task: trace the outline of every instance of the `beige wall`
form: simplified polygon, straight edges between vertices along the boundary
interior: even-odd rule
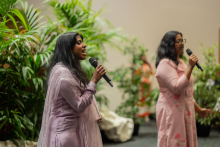
[[[144,43],[149,50],[147,55],[149,60],[155,54],[158,46],[163,36],[166,32],[171,30],[175,30],[179,31],[183,33],[183,37],[187,39],[187,43],[185,45],[185,49],[189,48],[198,56],[200,61],[202,60],[201,56],[201,52],[199,51],[200,43],[202,43],[208,47],[218,42],[218,30],[220,26],[220,10],[219,8],[220,4],[219,0],[174,0],[95,0],[93,7],[94,11],[99,9],[104,5],[107,7],[105,11],[102,15],[102,17],[107,19],[112,22],[115,27],[122,27],[125,29],[121,32],[131,35],[134,35],[138,37],[140,43]],[[114,87],[113,89],[109,88],[104,92],[110,97],[110,109],[114,110],[120,104],[121,98],[121,91]],[[109,60],[116,59],[110,62],[106,63],[106,68],[112,69],[120,65],[116,63],[123,63],[127,62],[123,56],[117,52],[109,49],[107,55]],[[157,86],[156,80],[154,78],[154,87]],[[216,50],[216,57],[218,60],[218,53]],[[154,61],[152,63],[154,66]]]
[[[102,17],[107,19],[116,27],[123,27],[123,33],[133,36],[133,35],[138,37],[140,43],[143,43],[149,50],[147,55],[149,60],[150,58],[155,55],[158,46],[163,36],[166,32],[171,30],[175,30],[179,31],[183,33],[183,37],[187,39],[187,43],[185,45],[185,49],[190,48],[199,58],[200,62],[202,62],[201,54],[199,50],[200,43],[202,43],[208,47],[218,42],[218,31],[220,24],[220,1],[218,0],[147,0],[94,0],[93,9],[98,10],[105,5],[106,9],[102,15]],[[106,68],[111,71],[123,64],[128,64],[127,58],[117,51],[109,48],[107,50],[107,59],[110,61],[105,64]],[[122,92],[117,88],[114,82],[114,88],[110,88],[106,83],[105,90],[101,92],[105,94],[109,97],[110,102],[108,107],[112,110],[115,110],[122,100],[121,101],[121,96]],[[35,7],[39,7],[39,4],[44,0],[29,0],[29,4],[34,4]],[[52,15],[49,9],[43,13],[52,16]],[[154,80],[154,87],[158,86],[154,78]],[[216,50],[216,58],[218,58],[218,53]],[[152,63],[154,66],[154,61]],[[63,1],[65,0],[58,0]]]

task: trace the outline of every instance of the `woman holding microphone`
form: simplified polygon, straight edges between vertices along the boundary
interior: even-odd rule
[[[57,40],[53,56],[51,62],[50,61],[49,75],[47,83],[47,95],[45,101],[42,124],[40,134],[38,141],[38,147],[102,147],[102,140],[98,124],[102,121],[94,95],[96,91],[96,84],[102,77],[106,72],[104,68],[100,64],[95,70],[92,78],[90,82],[86,75],[82,69],[80,64],[80,60],[86,60],[86,44],[83,43],[83,39],[82,35],[75,32],[70,32],[60,35]]]
[[[186,40],[182,38],[182,33],[175,31],[170,31],[165,34],[158,48],[156,62],[156,77],[159,85],[160,93],[156,108],[156,113],[158,133],[158,147],[197,147],[197,136],[195,116],[196,111],[201,117],[205,117],[209,114],[209,110],[204,108],[200,108],[193,98],[193,92],[194,78],[192,74],[193,69],[199,59],[193,54],[189,57],[188,65],[185,64],[182,59],[184,48],[184,44]]]

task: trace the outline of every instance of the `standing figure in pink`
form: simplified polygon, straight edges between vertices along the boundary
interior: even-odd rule
[[[106,72],[104,68],[100,65],[98,65],[94,72],[92,79],[89,81],[86,75],[82,69],[80,64],[80,60],[85,60],[87,55],[86,54],[86,44],[83,43],[83,39],[82,35],[74,32],[71,32],[60,35],[57,40],[53,56],[50,65],[49,70],[49,74],[47,82],[47,93],[44,107],[42,124],[40,134],[38,141],[38,147],[102,147],[102,140],[99,128],[98,123],[102,121],[94,95],[96,91],[96,84],[102,77]]]
[[[182,38],[183,36],[180,32],[174,31],[170,31],[165,34],[158,48],[156,62],[156,77],[159,85],[160,93],[156,108],[156,114],[158,133],[158,142],[157,147],[198,147],[197,140],[197,136],[195,116],[196,111],[201,117],[205,117],[209,114],[209,110],[204,108],[200,108],[193,98],[193,92],[194,78],[192,74],[192,71],[198,60],[196,56],[193,53],[189,58],[188,65],[185,64],[182,59],[183,55],[185,41],[187,40]]]

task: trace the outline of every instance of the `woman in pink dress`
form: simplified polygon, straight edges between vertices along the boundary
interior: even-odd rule
[[[77,33],[71,32],[60,35],[57,40],[53,56],[50,64],[50,68],[49,76],[47,82],[47,94],[44,108],[42,124],[40,134],[38,141],[38,147],[102,147],[102,141],[99,128],[97,123],[102,121],[94,95],[96,91],[96,86],[97,82],[101,79],[105,72],[105,69],[100,65],[96,68],[90,83],[86,75],[81,68],[80,64],[80,60],[86,59],[86,46],[83,42],[83,36]]]
[[[156,65],[157,70],[156,73],[156,77],[159,85],[160,93],[156,108],[156,114],[158,133],[158,147],[197,147],[197,136],[195,116],[195,110],[201,117],[205,117],[209,114],[209,110],[204,108],[200,108],[196,102],[194,101],[193,94],[194,77],[191,73],[198,59],[193,53],[189,58],[188,65],[185,64],[182,59],[184,48],[184,44],[186,40],[182,38],[182,33],[175,31],[171,31],[166,33],[162,40],[160,44],[157,52]]]

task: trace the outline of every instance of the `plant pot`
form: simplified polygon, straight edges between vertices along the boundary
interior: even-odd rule
[[[201,124],[197,122],[196,121],[197,132],[197,136],[202,137],[209,137],[210,132],[211,128],[211,125],[207,125],[207,126]]]
[[[137,123],[135,123],[134,126],[134,128],[132,136],[138,136],[139,130],[139,126],[141,126]]]

